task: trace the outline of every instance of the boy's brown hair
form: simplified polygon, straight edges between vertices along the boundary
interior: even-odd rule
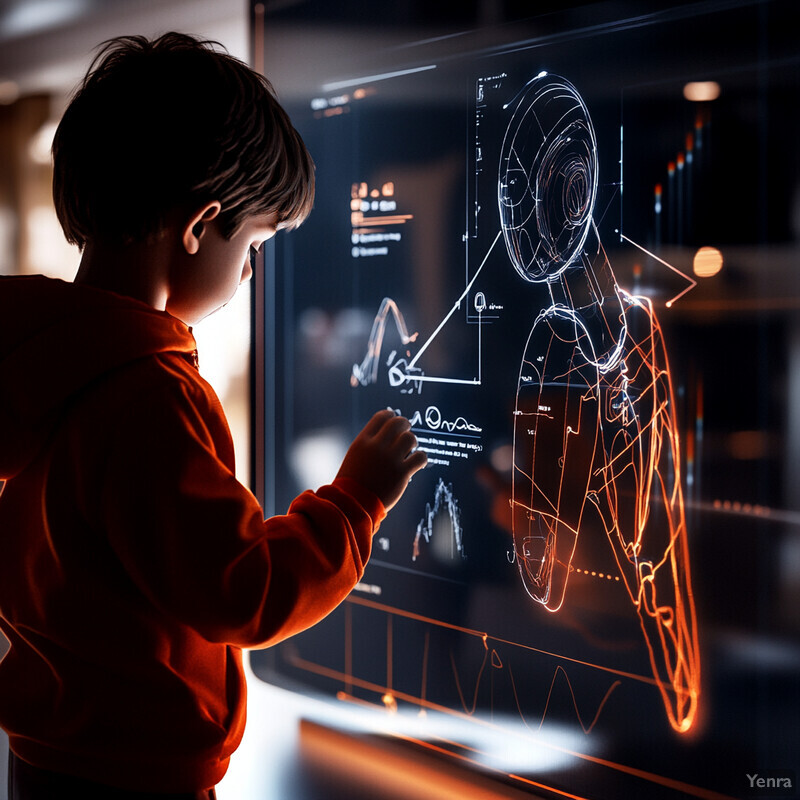
[[[314,194],[314,166],[306,147],[277,100],[269,81],[229,54],[217,50],[217,43],[178,33],[168,33],[152,41],[140,36],[122,37],[105,42],[63,116],[53,143],[54,170],[53,193],[57,214],[68,241],[83,248],[89,240],[117,246],[156,239],[175,213],[190,214],[205,203],[216,199],[223,205],[218,221],[222,234],[229,239],[249,215],[276,212],[281,227],[297,227],[311,211]]]

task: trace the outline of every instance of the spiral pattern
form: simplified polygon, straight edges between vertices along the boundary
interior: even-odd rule
[[[581,97],[569,82],[557,76],[543,75],[531,81],[514,100],[514,111],[504,138],[498,173],[498,203],[501,223],[508,254],[516,270],[526,281],[537,282],[552,279],[578,259],[590,229],[597,187],[597,152],[595,135],[588,111]]]

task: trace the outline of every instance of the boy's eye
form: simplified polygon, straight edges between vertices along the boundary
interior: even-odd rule
[[[258,248],[251,245],[249,249],[249,257],[251,269],[255,271],[258,256],[261,249],[260,245]]]

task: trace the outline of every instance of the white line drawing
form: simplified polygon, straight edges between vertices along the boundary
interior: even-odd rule
[[[474,301],[475,310],[478,314],[477,355],[477,376],[471,379],[425,375],[423,371],[417,366],[417,362],[457,310],[469,293],[488,260],[491,253],[502,234],[501,230],[496,236],[479,266],[462,293],[436,328],[408,363],[405,359],[391,362],[389,376],[390,384],[395,387],[410,383],[420,392],[422,383],[429,382],[481,386],[482,376],[482,316],[487,306],[485,296],[478,292]],[[354,364],[350,381],[352,386],[365,385],[376,382],[380,354],[389,310],[393,313],[403,345],[415,341],[418,334],[409,335],[402,314],[394,300],[386,296],[382,301],[372,327],[368,343],[367,353],[361,364]]]
[[[625,587],[639,619],[652,669],[671,727],[686,733],[695,723],[700,693],[700,659],[681,480],[679,438],[667,352],[653,307],[647,298],[628,295],[618,285],[593,220],[597,186],[597,156],[595,134],[587,108],[575,88],[565,79],[543,73],[528,83],[508,106],[514,108],[503,143],[498,172],[498,207],[508,255],[518,274],[526,281],[546,284],[551,303],[538,314],[528,337],[520,367],[514,421],[512,509],[515,560],[527,595],[553,613],[564,603],[578,537],[592,526],[587,512],[594,508],[594,529],[604,530]]]
[[[690,284],[665,304],[667,308],[671,308],[674,303],[694,288],[696,287],[697,283],[694,279],[648,250],[617,230],[615,232],[619,234],[621,239],[629,243],[682,277]]]
[[[459,416],[453,420],[444,420],[437,406],[430,406],[426,409],[424,417],[417,410],[410,420],[412,428],[418,425],[424,424],[429,430],[436,431],[443,429],[449,433],[467,431],[471,433],[480,433],[482,428],[467,421],[465,417]]]
[[[429,431],[436,432],[443,430],[452,434],[466,433],[465,435],[476,435],[482,432],[482,428],[470,422],[464,416],[459,416],[452,420],[445,419],[437,406],[429,405],[423,413],[418,409],[411,413],[407,413],[412,429],[424,426]],[[401,409],[393,409],[397,415],[401,414]]]
[[[426,503],[425,514],[418,524],[412,550],[412,560],[416,561],[420,553],[420,541],[423,537],[429,545],[436,529],[435,521],[437,516],[443,508],[447,509],[450,527],[450,536],[448,537],[449,557],[454,559],[458,553],[464,560],[466,556],[463,545],[463,531],[460,519],[460,510],[452,489],[452,484],[445,484],[443,479],[439,478],[435,491],[434,504]],[[444,552],[444,548],[438,546],[435,552],[440,553]]]
[[[451,317],[459,308],[486,264],[491,253],[500,237],[502,232],[498,232],[477,270],[462,293],[441,322],[419,350],[409,364],[409,368],[413,368],[418,360],[433,341]],[[420,380],[477,385],[480,385],[480,381],[482,353],[479,348],[478,357],[478,377],[472,380],[468,380],[449,378],[440,378],[428,376],[422,376]],[[481,326],[479,323],[478,329],[480,337]]]
[[[382,345],[389,313],[392,313],[401,341],[405,345],[416,340],[418,333],[409,334],[402,314],[397,305],[391,298],[385,297],[382,301],[373,323],[368,341],[367,354],[362,362],[353,366],[350,381],[352,386],[365,385],[376,382]],[[394,386],[407,380],[408,367],[403,363],[398,369],[395,359],[396,353],[394,350],[389,358],[390,380]]]
[[[587,237],[597,190],[597,160],[595,135],[583,100],[557,81],[546,81],[546,75],[540,75],[528,83],[512,102],[516,105],[503,142],[498,185],[498,204],[502,229],[509,257],[514,267],[525,280],[537,281],[546,276],[553,279],[562,272],[578,257]],[[557,109],[550,131],[541,131],[541,136],[531,136],[530,131],[538,126],[541,106]]]

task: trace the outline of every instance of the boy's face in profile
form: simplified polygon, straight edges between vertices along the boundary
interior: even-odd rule
[[[220,207],[218,203],[211,203],[198,213],[183,230],[179,255],[170,266],[168,278],[169,284],[166,310],[189,325],[193,325],[228,303],[234,295],[239,285],[251,277],[250,250],[258,248],[275,234],[278,226],[276,213],[249,216],[241,228],[229,239],[225,239],[220,232],[216,220]]]

